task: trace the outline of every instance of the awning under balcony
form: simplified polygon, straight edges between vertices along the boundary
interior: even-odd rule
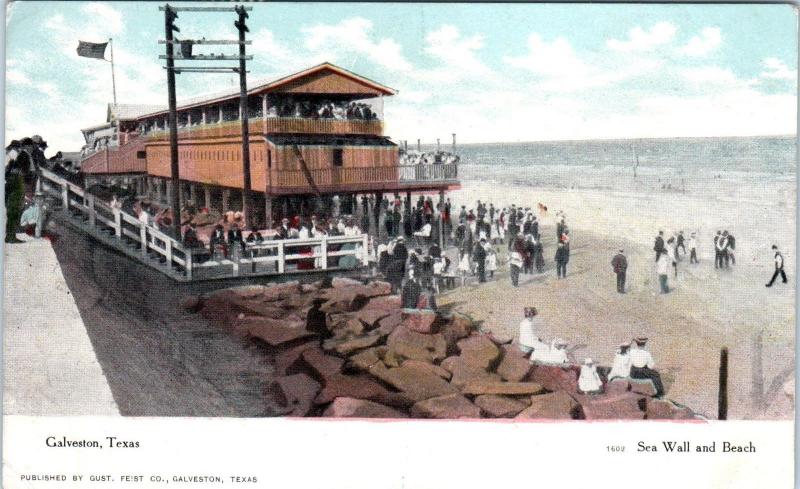
[[[269,134],[266,139],[274,146],[348,146],[371,147],[395,147],[398,146],[387,137],[354,135],[320,135],[288,134]]]

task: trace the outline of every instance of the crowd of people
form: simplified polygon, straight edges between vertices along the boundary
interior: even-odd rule
[[[655,363],[651,354],[646,348],[648,337],[638,337],[620,344],[615,352],[613,364],[610,368],[600,367],[590,358],[586,358],[580,365],[568,349],[569,343],[557,337],[548,343],[542,340],[539,333],[545,328],[536,308],[527,306],[524,310],[524,319],[520,322],[516,342],[520,350],[529,357],[531,363],[543,365],[552,365],[576,371],[578,375],[578,387],[581,392],[588,394],[603,392],[608,383],[617,378],[651,380],[657,396],[663,396],[664,388],[660,375],[655,369]]]
[[[316,119],[355,120],[377,120],[380,116],[369,104],[361,102],[320,99],[301,99],[287,98],[270,104],[267,110],[267,117],[292,117]]]

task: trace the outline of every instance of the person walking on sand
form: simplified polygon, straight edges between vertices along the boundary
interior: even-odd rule
[[[775,271],[770,281],[766,285],[766,287],[771,287],[774,283],[778,276],[780,275],[784,284],[787,283],[787,277],[784,270],[784,260],[782,255],[778,249],[777,245],[772,245],[772,249],[774,252],[774,257]]]
[[[513,287],[518,287],[520,273],[523,266],[524,261],[521,254],[518,251],[514,250],[509,253],[509,265],[511,282]]]
[[[726,231],[722,234],[727,234],[728,243],[728,247],[726,255],[730,261],[732,265],[736,264],[734,252],[735,250],[735,237]]]
[[[497,269],[497,252],[491,244],[487,243],[489,245],[485,248],[487,249],[486,270],[489,274],[489,277],[493,279],[494,273]]]
[[[680,254],[678,253],[678,249],[682,249],[684,257],[687,253],[685,243],[684,231],[680,230],[677,237],[676,252],[676,256],[679,262],[680,260]]]
[[[671,260],[666,253],[661,253],[656,264],[656,269],[658,276],[661,294],[665,294],[669,293],[668,281],[668,277]]]
[[[666,253],[670,257],[672,267],[674,271],[674,277],[677,278],[677,249],[674,237],[670,237],[667,242]]]
[[[716,243],[716,248],[718,255],[718,260],[719,264],[718,268],[729,268],[728,249],[729,245],[727,235],[726,233],[722,233]]]
[[[722,238],[721,231],[718,230],[714,238],[713,242],[715,250],[715,269],[721,268],[721,254],[719,244]]]
[[[623,249],[620,249],[617,255],[614,256],[611,262],[612,269],[616,275],[617,292],[621,294],[625,293],[626,272],[628,264]]]
[[[567,270],[567,264],[569,260],[569,253],[567,248],[563,242],[559,242],[558,245],[555,256],[555,260],[557,269],[557,278],[566,278]]]
[[[699,263],[696,252],[697,246],[697,242],[696,233],[692,232],[688,241],[688,245],[690,257],[690,264],[695,264]]]
[[[661,230],[659,230],[658,235],[655,239],[654,246],[653,250],[656,252],[655,261],[658,262],[660,255],[665,252],[663,234],[665,233]]]

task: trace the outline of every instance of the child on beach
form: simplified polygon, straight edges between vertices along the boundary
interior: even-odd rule
[[[490,278],[493,278],[493,274],[497,269],[497,253],[493,246],[488,246],[487,248],[486,271],[489,275]]]
[[[460,256],[458,268],[459,273],[462,278],[462,287],[466,284],[467,278],[471,275],[472,271],[472,267],[470,261],[470,255],[465,248],[460,251]]]

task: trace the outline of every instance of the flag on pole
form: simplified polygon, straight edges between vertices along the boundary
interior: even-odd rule
[[[108,42],[102,43],[96,43],[80,41],[77,50],[77,54],[82,57],[94,58],[101,59],[105,59],[104,55]]]

